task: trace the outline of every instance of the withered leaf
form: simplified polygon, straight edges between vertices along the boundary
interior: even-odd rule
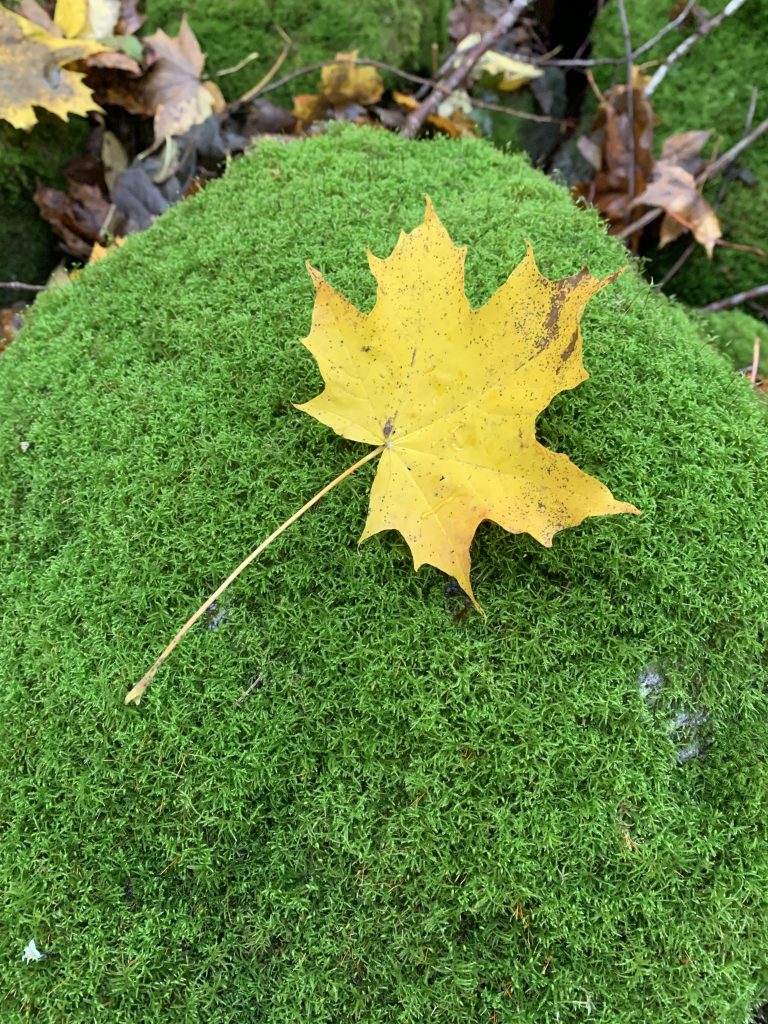
[[[184,14],[177,37],[170,37],[161,29],[145,39],[157,56],[144,83],[144,97],[154,114],[154,132],[156,142],[168,136],[182,135],[192,126],[203,122],[210,114],[223,110],[225,101],[218,87],[212,83],[201,81],[205,58]]]
[[[103,240],[102,232],[110,211],[110,204],[98,187],[71,180],[67,192],[39,185],[33,196],[43,218],[49,222],[63,243],[63,249],[86,262],[89,257],[93,244]]]
[[[655,165],[653,179],[636,199],[632,205],[656,206],[664,210],[667,215],[662,223],[660,247],[667,245],[689,229],[711,258],[716,243],[722,236],[721,226],[714,210],[699,192],[693,175],[682,167],[659,160]]]

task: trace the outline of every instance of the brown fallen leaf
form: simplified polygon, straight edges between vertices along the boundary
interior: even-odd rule
[[[664,247],[687,230],[691,231],[696,239],[711,257],[715,246],[722,236],[722,230],[715,211],[699,192],[693,175],[682,167],[663,161],[657,161],[654,167],[652,180],[634,201],[631,206],[654,206],[664,210],[666,214],[662,222],[659,246]]]
[[[701,157],[701,151],[713,133],[709,130],[699,130],[672,134],[663,143],[660,161],[678,165],[695,176],[699,174],[707,162]]]
[[[143,96],[150,109],[154,111],[154,141],[159,142],[167,136],[182,135],[194,125],[204,122],[210,114],[220,112],[225,106],[223,95],[216,84],[201,81],[205,58],[184,14],[177,37],[169,37],[162,29],[145,38],[144,42],[154,50],[155,59],[143,84]]]
[[[62,241],[64,250],[83,261],[88,261],[94,242],[104,241],[102,232],[110,214],[111,206],[97,186],[70,180],[67,192],[39,185],[33,195],[33,199],[40,211],[41,216],[49,223]]]
[[[633,198],[643,191],[652,174],[654,162],[652,152],[655,117],[650,101],[646,98],[643,91],[648,79],[634,67],[631,92],[632,125],[629,118],[629,91],[625,85],[614,86],[603,95],[593,123],[593,130],[578,147],[597,171],[592,181],[579,183],[574,189],[575,194],[585,198],[600,211],[609,222],[611,232],[620,231],[630,219]],[[640,235],[635,233],[630,240],[632,249],[636,252]]]
[[[134,35],[145,22],[145,16],[137,11],[139,0],[120,0],[120,6],[118,20],[114,30],[116,35]]]
[[[0,308],[0,353],[15,339],[22,328],[24,320],[23,317],[24,311],[28,308],[28,304],[24,302],[16,302],[11,307]]]

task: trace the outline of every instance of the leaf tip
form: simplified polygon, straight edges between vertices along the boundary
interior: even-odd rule
[[[322,274],[317,268],[313,267],[309,260],[305,260],[305,264],[306,268],[312,280],[312,282],[316,290],[325,282],[325,280]]]

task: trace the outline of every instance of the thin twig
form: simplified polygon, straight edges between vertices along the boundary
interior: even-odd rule
[[[756,383],[759,364],[761,341],[760,337],[756,335],[753,344],[753,358],[750,373],[750,381],[754,386]]]
[[[667,22],[659,32],[649,40],[636,49],[633,54],[634,59],[651,49],[668,33],[684,22],[695,5],[698,0],[689,0],[681,12],[674,20]]]
[[[280,535],[331,490],[362,466],[376,457],[385,449],[384,444],[369,452],[362,458],[345,470],[316,494],[295,513],[275,530],[255,549],[239,565],[227,578],[208,598],[187,621],[140,681],[129,692],[124,699],[126,704],[133,702],[138,705],[144,692],[152,678],[183,637],[205,612],[257,556],[261,553]]]
[[[636,194],[636,162],[634,120],[633,58],[629,27],[624,0],[617,0],[624,41],[627,79],[626,86],[626,107],[628,123],[627,153],[628,161],[628,186],[627,193],[630,205]],[[629,220],[629,203],[625,215],[625,221]]]
[[[214,77],[220,77],[232,74],[242,69],[254,60],[259,58],[259,52],[253,51],[234,66],[217,71],[214,73]]]
[[[566,119],[555,118],[544,115],[537,115],[501,104],[485,101],[478,100],[474,96],[470,96],[470,102],[472,106],[502,113],[525,120],[543,123],[547,123],[561,125],[568,125],[573,124]]]
[[[420,101],[434,84],[446,74],[454,64],[456,57],[456,52],[455,48],[452,52],[438,68],[431,80],[426,80],[421,83],[420,88],[414,93],[414,98]]]
[[[751,300],[763,296],[768,295],[768,284],[763,284],[720,300],[708,304],[704,306],[698,307],[698,312],[706,313],[726,310],[734,308]]]
[[[768,118],[765,118],[749,135],[742,139],[708,166],[697,176],[696,181],[697,186],[701,186],[708,180],[724,170],[749,146],[768,131]],[[645,227],[663,215],[664,211],[660,208],[653,208],[616,234],[616,238],[623,239]]]
[[[768,131],[768,118],[766,118],[754,129],[737,143],[718,158],[710,167],[705,170],[706,180],[718,174],[734,161],[742,152],[750,146],[759,138]]]
[[[263,683],[264,679],[263,673],[260,673],[252,682],[249,686],[234,702],[236,706],[240,704],[259,686]]]
[[[343,63],[349,63],[359,66],[369,65],[392,73],[405,80],[431,87],[435,84],[433,80],[407,71],[382,61],[366,58],[345,59]],[[294,79],[339,63],[338,59],[333,59],[310,64],[294,70],[260,90],[261,95],[280,88]]]
[[[494,26],[482,35],[477,44],[464,52],[461,59],[447,77],[435,85],[431,92],[408,116],[401,133],[404,138],[413,138],[423,126],[430,114],[434,112],[443,100],[455,90],[464,85],[476,63],[485,52],[489,49],[507,32],[511,29],[529,4],[530,0],[512,0],[511,5],[497,20]]]
[[[47,285],[35,285],[14,281],[8,282],[0,282],[0,288],[11,290],[23,290],[39,292],[46,290]]]
[[[742,7],[746,0],[729,0],[724,9],[717,15],[702,24],[676,48],[668,56],[656,71],[645,88],[645,97],[650,97],[666,76],[672,64],[685,55],[697,41],[719,26],[724,20]]]
[[[284,45],[281,52],[271,68],[262,78],[258,83],[237,100],[234,106],[238,106],[249,102],[262,92],[280,68],[288,55],[293,44],[290,38],[281,27],[276,25],[276,29],[283,39]]]

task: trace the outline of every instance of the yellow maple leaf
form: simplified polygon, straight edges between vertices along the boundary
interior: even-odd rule
[[[299,407],[347,439],[384,447],[371,492],[369,514],[361,541],[385,529],[399,530],[410,547],[416,569],[427,562],[453,576],[474,602],[470,579],[470,545],[479,523],[488,518],[512,533],[529,533],[547,548],[555,533],[593,516],[638,511],[635,506],[615,500],[606,486],[577,468],[566,456],[543,447],[535,438],[535,420],[557,393],[575,387],[588,377],[583,365],[580,317],[589,299],[618,275],[599,280],[584,271],[552,282],[539,273],[531,250],[486,304],[474,311],[464,294],[464,249],[455,246],[428,199],[424,223],[401,237],[389,258],[368,257],[378,285],[376,305],[368,315],[358,310],[308,264],[316,291],[311,331],[303,342],[316,359],[326,386],[320,395]]]
[[[16,128],[31,129],[38,119],[34,107],[42,107],[65,120],[69,114],[86,115],[89,111],[100,110],[90,91],[83,83],[83,75],[64,68],[67,64],[105,50],[104,45],[90,40],[65,39],[52,34],[39,25],[0,6],[0,117]]]

